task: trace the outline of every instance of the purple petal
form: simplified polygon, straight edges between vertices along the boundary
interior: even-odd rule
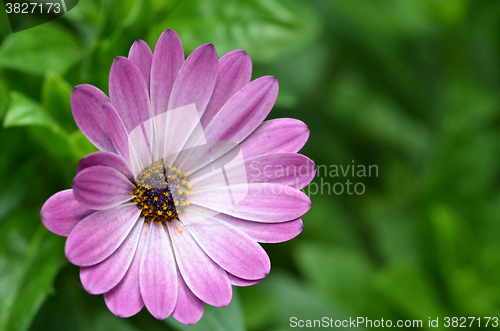
[[[176,320],[186,325],[192,325],[198,322],[203,315],[204,307],[204,302],[194,295],[184,281],[178,270],[177,273],[177,278],[179,282],[177,303],[172,315]]]
[[[111,102],[120,116],[128,132],[132,131],[136,127],[145,121],[150,118],[150,103],[148,91],[143,76],[137,67],[128,59],[124,57],[117,57],[113,63],[110,71],[109,82],[109,92]]]
[[[43,205],[41,211],[41,219],[45,227],[50,231],[58,235],[64,236],[68,236],[72,229],[84,218],[95,212],[95,211],[80,205],[73,195],[73,189],[61,191],[51,196]]]
[[[224,269],[230,273],[240,278],[256,280],[264,278],[270,272],[270,261],[268,256],[262,247],[251,238],[236,228],[215,218],[204,218],[199,221],[189,224],[189,231],[206,254],[214,261]]]
[[[140,235],[141,234],[143,222],[137,221],[127,237],[116,251],[103,261],[95,265],[80,268],[80,277],[83,287],[91,294],[100,294],[108,292],[112,289],[122,280],[128,269],[136,252]]]
[[[168,106],[170,96],[174,82],[184,62],[184,53],[182,44],[180,39],[176,32],[170,29],[164,31],[158,40],[153,56],[151,76],[151,98],[154,114],[158,115],[166,111]]]
[[[227,273],[230,281],[232,285],[241,287],[254,285],[260,282],[261,280],[262,279],[253,280],[249,280],[240,278],[233,275],[229,273]]]
[[[303,215],[310,209],[311,205],[310,199],[304,193],[293,188],[277,184],[265,183],[260,184],[253,184],[235,185],[227,187],[220,187],[199,192],[193,191],[190,195],[190,203],[210,209],[239,218],[260,222],[271,223],[283,222],[295,219]],[[246,196],[243,200],[233,206],[231,197],[234,196]],[[233,195],[231,196],[227,193],[229,189]]]
[[[302,232],[303,226],[303,221],[299,218],[291,221],[278,223],[266,223],[250,221],[241,219],[224,214],[219,214],[213,217],[218,218],[236,227],[258,242],[267,243],[277,243],[286,241],[292,239]]]
[[[73,190],[75,197],[80,203],[89,208],[97,210],[102,210],[116,206],[132,199],[135,186],[122,174],[118,171],[112,168],[104,166],[94,166],[81,170],[73,180]]]
[[[146,123],[152,124],[148,119],[145,124],[137,127],[129,133],[128,137],[129,149],[130,161],[134,174],[134,175],[138,175],[141,171],[151,165],[152,161],[152,157],[153,147],[149,142],[147,132],[151,130],[150,125],[146,124]]]
[[[206,133],[207,141],[227,141],[239,143],[257,128],[267,116],[271,110],[277,98],[279,87],[276,78],[270,76],[266,76],[257,79],[248,84],[230,99],[213,119],[206,129]]]
[[[205,109],[210,99],[215,85],[218,68],[218,59],[215,47],[211,44],[206,44],[200,46],[192,52],[183,64],[173,85],[168,105],[168,110],[195,103],[198,113],[201,115]]]
[[[252,63],[249,55],[244,51],[240,50],[236,50],[223,55],[219,61],[219,69],[216,82],[212,96],[201,119],[202,128],[206,128],[216,114],[233,95],[250,82],[252,71]]]
[[[300,190],[309,184],[313,180],[316,173],[316,167],[313,161],[302,155],[294,153],[277,153],[258,156],[245,161],[245,170],[249,183],[275,183],[291,187]],[[242,166],[235,165],[225,170],[228,172],[232,169],[238,169]]]
[[[153,54],[148,44],[142,40],[136,40],[132,46],[129,52],[128,58],[134,63],[141,73],[146,84],[149,93],[150,87],[150,78],[152,63]]]
[[[176,220],[168,223],[168,229],[173,243],[175,256],[179,270],[184,280],[192,292],[201,300],[211,305],[219,307],[225,307],[230,303],[232,295],[231,285],[225,271],[211,259],[207,255],[199,246],[191,235],[186,227]]]
[[[198,190],[205,190],[227,185],[225,179],[227,178],[229,185],[233,185],[247,183],[255,184],[262,183],[271,183],[283,185],[299,190],[308,185],[314,178],[316,172],[315,165],[310,159],[302,155],[294,153],[277,153],[257,156],[243,161],[243,157],[239,163],[235,157],[233,162],[225,163],[224,169],[226,178],[223,177],[222,171],[213,171],[190,181],[193,185],[193,191]],[[218,162],[223,159],[219,159]]]
[[[103,166],[110,167],[118,171],[125,176],[131,181],[134,180],[130,167],[125,160],[121,157],[115,154],[108,152],[102,151],[98,151],[100,152],[95,152],[81,159],[77,166],[76,172],[78,173],[87,168],[95,166]]]
[[[148,238],[147,233],[149,230],[149,223],[144,222],[144,218],[140,218],[138,222],[142,225],[141,234],[136,251],[131,264],[126,274],[117,286],[110,291],[104,294],[104,297],[106,304],[112,313],[120,317],[129,317],[135,315],[142,309],[144,305],[140,291],[139,278],[140,264],[144,248]]]
[[[177,299],[178,287],[177,272],[172,251],[172,245],[166,230],[161,224],[157,224],[153,222],[150,228],[149,238],[143,255],[141,260],[140,273],[139,279],[142,298],[149,312],[156,318],[161,320],[166,318],[171,314],[175,307]]]
[[[105,123],[105,117],[101,107],[109,101],[108,97],[99,89],[91,85],[83,84],[85,85],[79,85],[74,88],[71,95],[71,106],[74,119],[76,123],[84,135],[88,138],[90,142],[100,150],[115,152],[113,145],[108,135]]]
[[[109,136],[116,151],[128,162],[130,161],[129,147],[128,142],[128,133],[123,122],[118,113],[111,103],[109,102],[103,106],[103,110],[105,114],[106,127],[108,131]]]
[[[239,145],[246,159],[264,154],[290,152],[298,152],[304,145],[308,139],[310,133],[307,126],[301,121],[294,119],[281,118],[271,120],[264,122],[250,135]]]
[[[65,253],[68,260],[72,263],[79,266],[89,266],[94,265],[102,261],[111,255],[121,244],[127,236],[136,222],[141,212],[135,204],[126,204],[110,209],[97,212],[89,216],[78,223],[68,236],[65,247]]]
[[[265,76],[258,79],[248,84],[229,100],[209,124],[205,131],[205,136],[206,140],[210,146],[211,156],[220,164],[229,152],[237,150],[236,146],[257,128],[268,114],[275,102],[278,92],[278,84],[276,78],[269,76]],[[185,163],[181,164],[183,170],[188,176],[203,168],[207,164],[202,161],[206,158],[201,155],[194,154],[188,156]]]

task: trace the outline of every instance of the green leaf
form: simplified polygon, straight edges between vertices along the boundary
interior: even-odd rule
[[[19,206],[26,194],[24,187],[19,184],[14,187],[9,187],[4,193],[0,194],[0,226],[7,217]]]
[[[329,75],[325,68],[331,58],[335,56],[335,53],[327,48],[325,39],[321,39],[315,44],[313,44],[299,51],[286,55],[278,61],[268,65],[260,66],[256,66],[254,70],[275,76],[278,80],[280,85],[280,89],[277,102],[279,102],[283,92],[293,93],[294,101],[290,108],[299,108],[299,97],[303,97],[306,100],[319,100],[322,96],[322,90],[324,86],[325,77]]]
[[[5,39],[0,48],[0,67],[13,69],[29,73],[43,75],[47,70],[51,69],[61,74],[65,72],[79,59],[81,51],[80,47],[74,37],[64,29],[52,23],[48,23],[33,28],[9,35]]]
[[[328,14],[334,15],[336,20],[333,24],[341,25],[345,21],[350,22],[352,28],[359,29],[358,33],[361,32],[368,35],[375,35],[381,37],[391,37],[403,35],[416,35],[432,32],[432,27],[428,19],[413,7],[418,3],[423,1],[408,1],[386,0],[371,2],[373,1],[355,0],[348,1],[338,0],[327,1],[331,7],[331,12]],[[355,31],[345,31],[345,33],[352,33]]]
[[[366,83],[357,73],[347,72],[338,76],[330,92],[331,100],[331,105],[327,110],[328,114],[337,121],[344,121],[353,127],[352,129],[376,143],[393,146],[400,149],[415,159],[420,159],[430,139],[427,127],[417,121],[411,119],[393,100],[385,96],[374,93],[367,88]]]
[[[0,11],[0,40],[2,40],[7,34],[12,33],[7,14],[5,11],[1,10]]]
[[[47,113],[41,105],[18,92],[14,91],[11,94],[11,103],[4,120],[3,126],[6,128],[18,126],[29,126],[29,132],[35,141],[42,145],[52,154],[59,159],[75,157],[74,148],[66,133]]]
[[[83,158],[85,156],[94,152],[98,151],[98,150],[83,134],[80,130],[76,130],[78,131],[75,131],[69,135],[69,139],[73,147],[73,152],[77,159]]]
[[[11,101],[9,109],[7,111],[3,124],[5,128],[17,126],[27,126],[32,125],[43,126],[49,128],[53,131],[60,132],[61,128],[57,124],[45,111],[41,105],[23,95],[16,91],[11,91]]]
[[[238,0],[227,1],[221,0],[191,0],[181,2],[165,20],[151,29],[149,36],[150,45],[154,45],[158,37],[166,28],[172,28],[178,32],[182,40],[186,53],[190,52],[200,45],[209,42],[215,45],[219,54],[222,55],[234,49],[244,49],[257,61],[272,61],[289,52],[307,45],[315,39],[319,31],[318,21],[315,15],[305,3],[294,0],[250,0],[246,1]]]
[[[334,319],[342,319],[350,315],[346,310],[341,307],[326,301],[312,289],[286,273],[274,271],[258,285],[259,289],[265,292],[270,300],[274,303],[275,308],[274,313],[274,321],[277,326],[285,328],[290,326],[290,318],[295,317],[305,320],[321,319],[326,316]]]
[[[458,309],[471,315],[484,316],[495,315],[498,310],[498,306],[500,291],[497,279],[491,283],[479,274],[477,268],[470,266],[455,270],[453,274],[450,274],[448,282],[450,283],[450,296]]]
[[[359,298],[366,290],[370,274],[373,270],[373,266],[366,256],[352,249],[346,248],[336,248],[325,245],[310,243],[303,243],[298,247],[296,256],[300,268],[317,288],[321,293],[331,293],[333,298],[344,299],[348,302],[350,297],[355,296]]]
[[[367,255],[356,249],[344,247],[334,247],[327,245],[308,242],[298,246],[296,257],[298,266],[302,272],[317,291],[327,296],[334,302],[340,304],[359,316],[370,316],[374,317],[382,315],[389,317],[389,311],[372,287],[371,282],[374,272],[374,266]],[[351,300],[354,296],[358,300]]]
[[[75,153],[75,149],[69,136],[63,133],[51,131],[44,127],[33,126],[28,128],[28,130],[31,136],[35,141],[43,146],[49,153],[62,162],[67,169],[73,171],[73,164],[67,163],[68,159],[70,160],[74,160],[78,157]]]
[[[393,305],[398,310],[410,318],[415,318],[426,319],[433,316],[445,316],[445,311],[439,302],[436,295],[436,291],[431,282],[425,276],[422,270],[418,268],[415,264],[407,263],[398,263],[381,270],[375,279],[375,284],[380,293],[386,297]]]
[[[228,307],[222,308],[214,307],[206,304],[204,313],[200,321],[194,325],[190,326],[187,326],[175,320],[171,317],[165,320],[168,325],[179,331],[244,331],[245,329],[238,293],[233,286],[233,297]]]
[[[447,280],[452,273],[457,269],[457,259],[456,244],[459,228],[461,222],[460,218],[455,215],[452,209],[443,204],[436,204],[431,207],[430,214],[430,218],[432,229],[430,229],[434,235],[437,258],[439,262],[440,271],[444,280]]]
[[[348,247],[360,247],[362,244],[354,228],[351,220],[346,212],[342,207],[342,203],[331,198],[331,196],[324,194],[319,194],[321,191],[321,185],[324,183],[321,178],[319,183],[317,179],[308,186],[303,189],[303,192],[307,194],[313,201],[314,207],[310,209],[307,214],[303,215],[303,219],[306,229],[301,235],[302,238],[306,238],[312,240],[321,240],[324,242],[334,243]],[[318,164],[316,177],[319,177],[327,178],[331,169],[324,164]],[[336,215],[332,219],[331,215]]]
[[[140,331],[136,328],[130,323],[130,321],[126,319],[122,319],[115,316],[109,312],[104,311],[97,314],[98,316],[92,315],[92,320],[89,327],[87,329],[90,331],[107,331],[111,330],[128,331]]]
[[[71,97],[72,87],[66,80],[57,73],[51,70],[46,73],[42,88],[42,104],[46,111],[64,128],[66,132],[72,132],[78,129],[72,115],[70,100]]]
[[[58,237],[49,233],[40,222],[38,212],[22,212],[15,215],[0,228],[0,330],[17,331],[26,330],[37,311],[47,296],[52,290],[52,284],[57,273],[65,263],[63,251],[64,241],[62,237]]]
[[[260,290],[258,284],[257,286],[243,287],[239,289],[242,307],[244,313],[246,326],[250,330],[261,330],[274,319],[275,316],[274,311],[276,307],[274,302],[269,299],[269,295]]]
[[[2,120],[5,113],[6,112],[10,102],[10,98],[8,90],[0,76],[0,121]]]
[[[278,97],[276,101],[276,106],[286,108],[293,108],[297,106],[299,102],[296,92],[292,90],[289,86],[282,84],[281,84],[279,93]]]

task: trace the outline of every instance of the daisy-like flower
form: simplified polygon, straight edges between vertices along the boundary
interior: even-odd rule
[[[194,324],[201,318],[205,303],[219,307],[228,306],[232,295],[232,285],[245,286],[256,284],[270,272],[270,259],[259,243],[276,243],[291,239],[301,233],[303,224],[300,218],[310,207],[310,200],[301,190],[315,177],[315,165],[311,160],[297,153],[308,139],[309,131],[303,122],[292,119],[276,119],[263,122],[273,107],[278,94],[278,83],[274,77],[267,76],[251,81],[252,64],[248,54],[237,49],[219,58],[213,44],[201,45],[185,59],[181,42],[174,30],[167,30],[160,37],[153,53],[144,41],[135,41],[127,58],[118,56],[111,67],[109,82],[109,97],[92,85],[79,85],[72,91],[71,104],[75,121],[83,133],[100,151],[90,154],[79,162],[71,189],[59,192],[48,199],[41,211],[42,222],[53,233],[67,237],[64,253],[70,262],[80,267],[80,278],[85,289],[92,294],[103,294],[109,310],[119,317],[128,317],[137,313],[145,306],[155,318],[164,319],[171,315],[183,324]]]

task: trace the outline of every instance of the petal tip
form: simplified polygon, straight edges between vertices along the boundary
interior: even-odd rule
[[[69,248],[68,241],[66,241],[66,244],[64,249],[64,253],[67,260],[71,263],[75,265],[77,265],[76,260],[75,262],[74,257],[71,253],[71,249]]]
[[[177,35],[177,32],[175,30],[168,28],[170,29],[163,30],[165,31],[161,34],[170,33],[168,34],[173,33]]]
[[[121,56],[117,56],[114,60],[111,67],[111,70],[113,70],[113,67],[119,64],[126,65],[124,64],[130,61],[127,57]]]
[[[169,314],[167,315],[161,312],[151,312],[150,310],[151,315],[158,320],[163,320],[169,317],[170,317],[171,314]]]
[[[249,61],[250,59],[250,55],[245,50],[237,49],[239,50],[234,50],[226,54],[226,55],[230,56],[231,55],[238,58],[242,59],[244,62],[247,57]]]
[[[173,37],[179,41],[180,41],[180,38],[175,30],[171,29],[168,29],[163,31],[158,39],[158,41],[169,36]]]
[[[208,44],[204,44],[198,47],[199,50],[202,51],[200,50],[205,50],[210,52],[217,53],[215,46],[211,43],[206,43]]]

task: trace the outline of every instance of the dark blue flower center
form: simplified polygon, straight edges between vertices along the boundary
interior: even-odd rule
[[[174,219],[178,219],[181,212],[185,207],[189,205],[188,197],[190,192],[191,184],[188,183],[186,175],[175,167],[165,165],[161,162],[156,162],[141,172],[136,182],[136,188],[133,193],[135,196],[132,201],[137,203],[138,207],[142,209],[141,216],[145,216],[146,222],[154,221],[158,223],[165,223]]]

